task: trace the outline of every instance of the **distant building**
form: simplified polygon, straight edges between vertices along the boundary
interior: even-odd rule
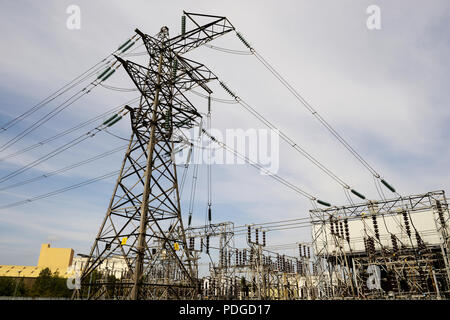
[[[49,244],[42,244],[41,247],[39,258],[37,266],[27,266],[5,265],[0,265],[0,277],[13,277],[34,278],[38,277],[41,271],[46,268],[50,269],[52,273],[57,272],[60,277],[69,277],[68,269],[71,265],[73,260],[74,250],[69,248],[51,248]]]
[[[128,266],[125,259],[122,257],[112,257],[105,260],[97,267],[97,271],[101,272],[107,275],[113,275],[115,278],[120,279],[126,274],[128,270]],[[86,264],[89,258],[85,257],[77,257],[73,259],[72,265],[68,268],[68,272],[72,273],[73,271],[77,274],[81,274],[82,269]]]
[[[61,278],[68,278],[76,274],[80,274],[82,269],[86,263],[88,258],[84,257],[74,257],[74,250],[70,248],[51,248],[49,244],[42,244],[37,266],[0,265],[0,277],[27,278],[32,279],[38,277],[41,271],[48,267],[52,273],[57,272]],[[112,257],[102,262],[97,269],[99,271],[108,275],[113,275],[117,278],[121,278],[129,270],[126,261],[121,257]]]

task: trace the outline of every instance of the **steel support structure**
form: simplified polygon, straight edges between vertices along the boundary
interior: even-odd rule
[[[204,15],[184,12],[182,34],[170,39],[168,27],[163,27],[155,37],[147,35],[136,29],[148,52],[149,60],[148,67],[116,57],[132,80],[141,94],[140,105],[136,108],[126,107],[130,112],[132,134],[108,208],[81,275],[82,290],[77,290],[74,297],[86,298],[89,291],[89,299],[192,299],[197,297],[199,285],[196,273],[196,258],[187,245],[181,212],[177,173],[173,152],[180,141],[174,132],[180,129],[189,129],[196,125],[201,116],[184,94],[193,87],[200,87],[208,94],[212,93],[206,83],[216,79],[209,69],[202,64],[186,58],[183,54],[235,29],[225,17]],[[110,257],[121,257],[129,269],[119,281],[108,279],[97,271],[100,264]],[[186,31],[185,24],[186,16],[192,29]]]
[[[435,191],[424,194],[408,196],[384,201],[370,202],[349,206],[311,210],[310,215],[312,226],[312,241],[315,252],[315,268],[317,272],[317,287],[322,292],[321,299],[369,298],[450,298],[449,247],[449,211],[444,191]],[[409,224],[401,219],[410,216],[416,212],[422,212],[433,216],[435,230],[431,232],[438,237],[440,243],[425,243],[420,234],[414,226],[415,242],[411,241],[414,235]],[[402,243],[398,237],[391,232],[392,245],[388,245],[385,239],[380,239],[376,220],[384,220],[385,217],[392,217],[391,221],[397,221],[402,233],[408,234],[407,241]],[[341,223],[360,219],[362,226],[362,232],[366,250],[353,251],[348,233],[344,232]],[[368,287],[369,269],[377,267],[380,271],[380,284],[377,288]]]

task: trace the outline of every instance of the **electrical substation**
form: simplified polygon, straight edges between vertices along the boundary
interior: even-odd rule
[[[140,97],[103,116],[101,125],[88,132],[90,137],[111,127],[119,121],[129,121],[131,130],[127,145],[115,151],[124,152],[123,161],[116,166],[120,170],[107,175],[117,178],[103,219],[81,270],[81,287],[74,291],[73,299],[92,299],[155,300],[160,299],[249,300],[386,299],[450,299],[450,293],[450,217],[445,191],[433,191],[416,195],[402,195],[351,146],[254,48],[226,17],[183,12],[180,33],[173,37],[166,26],[152,37],[140,29],[113,53],[76,81],[91,79],[80,95],[88,93],[97,86],[119,90],[104,83],[121,67],[129,77]],[[342,188],[350,204],[332,204],[298,187],[277,174],[266,176],[311,202],[311,211],[299,213],[302,218],[241,225],[239,221],[212,222],[214,214],[211,171],[208,166],[207,186],[208,194],[205,225],[193,226],[192,221],[198,165],[188,163],[196,156],[195,141],[184,136],[183,131],[197,128],[202,139],[235,155],[257,170],[265,170],[260,164],[231,148],[211,133],[211,106],[217,103],[235,103],[241,106],[268,128],[278,130],[281,140],[316,166]],[[186,58],[185,54],[201,46],[206,46],[223,52],[252,55],[285,87],[324,129],[354,157],[373,177],[381,199],[369,199],[328,168],[244,100],[204,63]],[[300,227],[310,232],[311,242],[299,241],[289,247],[292,254],[281,253],[272,244],[271,231]],[[209,43],[217,38],[235,34],[246,51],[238,51],[214,46]],[[189,180],[192,185],[187,219],[182,218],[180,194]],[[125,266],[118,277],[115,269],[100,269],[101,264],[111,259],[120,259]],[[204,99],[208,111],[202,114],[188,97],[190,92]],[[189,153],[185,164],[176,163],[173,156],[182,150]],[[211,88],[214,82],[230,100],[216,98]],[[139,55],[144,64],[128,60]],[[138,46],[146,50],[140,53],[133,53]],[[193,180],[187,179],[189,169]]]

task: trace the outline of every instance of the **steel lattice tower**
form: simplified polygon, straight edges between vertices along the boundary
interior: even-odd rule
[[[182,21],[182,34],[170,39],[168,27],[163,27],[156,37],[149,36],[136,29],[137,34],[141,37],[149,55],[148,67],[116,57],[129,75],[141,94],[140,105],[136,108],[126,107],[130,113],[132,133],[106,214],[81,275],[82,288],[77,293],[78,297],[86,297],[87,292],[90,299],[116,298],[127,299],[150,299],[195,298],[198,289],[193,256],[186,243],[181,211],[176,167],[172,152],[179,142],[173,134],[174,130],[193,128],[200,115],[185,95],[186,91],[199,86],[209,94],[213,93],[205,84],[216,79],[210,71],[203,64],[184,58],[182,54],[233,30],[231,23],[224,17],[196,14],[185,12]],[[121,258],[126,262],[127,270],[120,281],[114,283],[114,290],[111,294],[111,284],[105,275],[99,278],[95,271],[107,258]],[[186,16],[195,28],[186,32]]]

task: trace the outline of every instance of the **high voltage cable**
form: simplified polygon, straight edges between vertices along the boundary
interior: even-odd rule
[[[308,102],[292,87],[288,81],[281,76],[279,72],[264,59],[246,40],[238,31],[236,34],[241,41],[268,70],[291,92],[298,101],[302,103],[305,108],[337,139],[359,162],[387,188],[392,192],[396,193],[395,188],[390,185],[386,180],[382,179],[380,174],[352,147]]]
[[[259,164],[251,160],[246,156],[241,154],[235,150],[229,147],[224,143],[208,133],[205,129],[201,129],[201,132],[206,135],[210,139],[224,149],[232,153],[236,156],[240,158],[252,166],[267,174],[272,178],[276,180],[292,190],[309,199],[310,200],[315,201],[320,204],[327,206],[331,206],[330,204],[317,198],[305,191],[294,185],[278,175],[271,172],[263,167]]]
[[[207,169],[207,214],[206,212],[207,223],[205,223],[205,225],[210,224],[212,221],[212,164],[211,166],[212,151],[211,144],[208,144],[207,154],[208,158]],[[211,103],[212,99],[211,94],[210,95],[209,93],[207,103],[208,101],[207,118],[207,128],[210,133],[211,130],[212,119],[211,116]]]
[[[100,125],[91,130],[86,133],[79,136],[66,143],[43,156],[12,172],[0,178],[0,183],[3,183],[8,180],[44,162],[65,151],[75,146],[89,138],[94,137],[98,133],[118,122],[122,117],[117,114],[116,114],[105,121]],[[124,110],[122,109],[120,112]]]
[[[277,231],[288,230],[303,228],[310,227],[310,225],[301,225],[299,226],[289,227],[277,228],[273,228],[265,230],[267,232]],[[234,234],[235,236],[246,235],[246,232],[242,232],[240,233]]]
[[[191,186],[191,190],[189,202],[188,213],[188,225],[190,225],[192,220],[193,211],[195,203],[195,196],[197,184],[198,176],[198,167],[199,161],[200,151],[194,153],[194,156],[197,161],[194,160],[194,165],[192,181]],[[199,134],[198,141],[201,137]]]
[[[237,104],[238,102],[234,99],[224,99],[211,97],[211,100],[217,102],[222,103],[233,104]],[[198,96],[202,97],[203,98],[208,99],[209,96],[207,95],[202,94],[192,89],[190,89],[189,92],[191,92]]]
[[[5,131],[32,114],[53,100],[57,97],[66,92],[75,86],[86,80],[85,75],[89,73],[89,77],[100,69],[96,68],[101,64],[106,65],[111,61],[106,61],[112,56],[119,51],[123,54],[125,52],[130,48],[129,43],[138,35],[134,35],[124,43],[128,44],[125,47],[122,45],[116,50],[94,65],[70,81],[62,87],[42,100],[34,106],[25,112],[4,124],[2,126],[0,131]],[[94,69],[94,72],[90,72]],[[84,78],[81,80],[79,79]]]
[[[120,92],[131,92],[138,91],[138,89],[136,88],[124,88],[112,86],[107,85],[103,84],[101,84],[99,85],[107,89]]]
[[[53,136],[45,139],[37,143],[17,151],[1,158],[0,157],[0,161],[8,159],[16,156],[39,147],[65,136],[70,133],[82,128],[105,117],[112,113],[119,111],[123,106],[128,104],[132,104],[138,101],[139,97],[132,99],[127,102],[122,104],[107,111],[95,117],[81,123],[75,126]]]
[[[42,123],[47,122],[44,119],[51,116],[55,112],[62,108],[64,104],[68,102],[75,97],[81,93],[82,95],[90,92],[90,90],[85,90],[88,88],[86,87],[79,91],[74,94],[68,99],[61,104],[54,108],[52,111],[36,122],[3,145],[1,147],[0,151],[5,149],[10,145],[8,144],[13,144],[21,139],[23,133],[25,135],[34,130],[30,130],[35,126],[42,122]],[[57,98],[71,89],[75,87],[91,77],[103,68],[104,68],[104,64],[94,70],[82,79],[73,84],[64,90],[45,102],[39,109],[50,102]],[[35,112],[34,111],[26,115],[28,116]],[[109,60],[105,65],[110,62]],[[24,119],[25,117],[20,118]],[[76,99],[77,100],[80,98]]]
[[[309,153],[283,132],[246,102],[225,85],[222,81],[219,80],[220,85],[243,107],[261,122],[272,130],[276,130],[281,138],[293,148],[325,173],[339,184],[345,189],[349,189],[354,194],[362,199],[365,199],[365,196],[360,193],[352,188],[345,182],[329,169],[315,158]]]
[[[0,178],[0,183],[3,183],[20,174],[44,162],[65,151],[73,147],[87,139],[93,134],[97,134],[96,133],[94,128],[93,130],[76,138],[65,144],[55,149],[49,153],[41,157],[14,171]]]
[[[270,228],[279,227],[291,226],[298,225],[303,225],[307,224],[308,225],[312,225],[310,221],[301,221],[299,222],[293,222],[287,223],[275,222],[271,224],[267,224],[262,228],[260,229],[265,230],[266,230]],[[238,232],[244,231],[245,229],[245,228],[241,230],[238,230]]]
[[[50,177],[56,175],[60,174],[89,163],[104,158],[117,152],[126,149],[127,145],[124,145],[119,147],[97,155],[88,159],[82,161],[50,172],[33,178],[22,181],[0,188],[0,191],[2,191],[17,187],[24,185]]]
[[[116,175],[120,172],[120,170],[116,170],[116,171],[108,173],[104,175],[91,179],[84,181],[80,183],[76,184],[63,188],[44,194],[37,196],[24,200],[16,202],[6,205],[0,206],[0,210],[18,206],[28,203],[46,198],[65,192],[78,188],[91,184],[95,182],[109,178]]]
[[[247,51],[236,50],[220,47],[208,44],[203,44],[203,46],[208,47],[208,48],[223,52],[235,54],[240,55],[252,55],[252,53]]]
[[[252,227],[256,226],[260,226],[270,224],[283,223],[288,222],[299,221],[308,220],[309,222],[310,218],[309,217],[305,217],[303,218],[297,218],[293,219],[281,220],[273,222],[259,223],[255,224],[251,224]],[[234,229],[246,228],[250,225],[241,225],[239,226],[235,226]]]
[[[92,89],[93,89],[103,81],[107,80],[107,76],[101,77],[100,76],[85,87],[71,96],[62,103],[57,106],[38,120],[34,122],[31,126],[21,132],[0,147],[0,152],[5,150],[16,143],[51,119],[80,99],[84,96],[90,93]],[[118,62],[114,62],[111,68]],[[116,68],[120,67],[120,63]],[[113,73],[109,73],[106,75],[110,75]]]
[[[87,73],[96,67],[101,63],[107,61],[109,56],[93,66],[55,92],[40,102],[30,109],[23,113],[17,117],[4,124],[0,129],[4,132],[22,120],[35,112],[50,102],[77,85],[84,81],[86,77],[79,81],[77,81]],[[95,73],[98,69],[94,70],[94,74]],[[87,77],[90,77],[91,73],[90,75]],[[72,83],[77,82],[74,84]]]
[[[121,170],[115,170],[115,171],[107,173],[97,177],[83,181],[79,183],[75,184],[62,188],[40,195],[20,201],[5,205],[0,206],[0,210],[4,209],[18,206],[46,198],[59,194],[78,188],[100,181],[111,177],[115,176],[120,173]],[[128,166],[130,167],[124,168],[125,171],[129,170],[133,166]],[[138,163],[139,165],[143,165],[145,163]]]
[[[116,59],[109,67],[107,67],[104,71],[98,75],[96,79],[92,81],[86,86],[82,89],[74,94],[69,98],[54,108],[48,113],[35,122],[30,126],[26,129],[21,132],[1,146],[0,147],[0,152],[5,150],[38,128],[77,101],[83,96],[88,94],[97,86],[108,79],[121,65]],[[84,81],[100,71],[105,66],[100,66],[95,70],[91,72],[86,76],[70,87],[57,95],[50,100],[45,102],[45,104],[49,102],[64,93],[68,91],[68,90]],[[122,53],[131,46],[129,45],[123,49]],[[111,62],[109,61],[105,64],[107,65]],[[121,50],[120,47],[115,51]],[[113,67],[117,64],[117,67]]]

